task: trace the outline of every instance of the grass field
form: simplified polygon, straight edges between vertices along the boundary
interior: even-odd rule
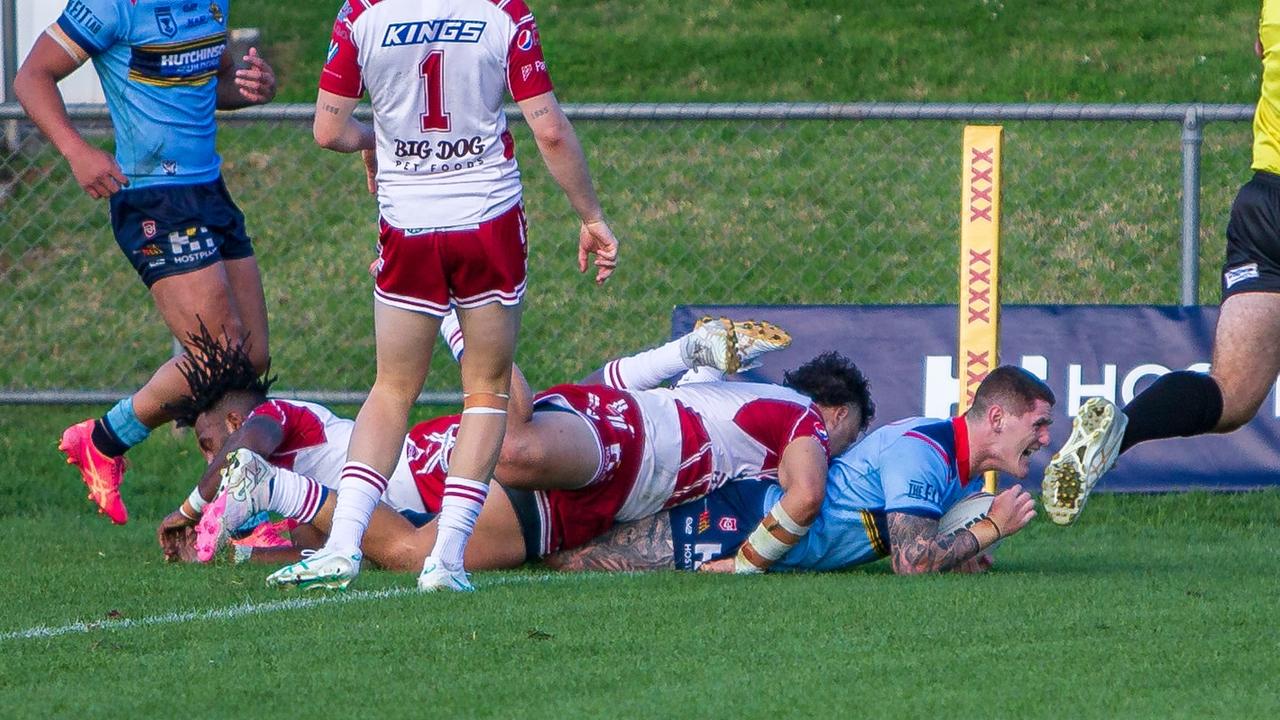
[[[59,431],[103,407],[0,407],[0,649],[0,717],[240,716],[276,713],[524,717],[1272,717],[1280,710],[1277,618],[1280,493],[1098,497],[1072,530],[1039,522],[1001,548],[999,567],[987,577],[894,578],[883,565],[832,576],[737,578],[680,575],[555,577],[538,570],[479,574],[474,597],[417,596],[411,576],[369,571],[348,594],[301,596],[266,590],[263,567],[182,568],[161,563],[153,528],[187,491],[203,466],[191,437],[162,430],[134,452],[125,492],[133,520],[120,529],[91,514],[77,478],[53,447]],[[607,357],[664,338],[673,303],[950,303],[955,295],[960,123],[578,123],[607,209],[625,243],[623,268],[605,291],[594,291],[571,269],[574,223],[521,125],[515,127],[534,232],[531,289],[519,360],[538,386],[577,376]],[[532,0],[560,97],[568,102],[713,101],[1254,102],[1259,72],[1250,48],[1256,1],[865,3],[769,0],[648,3]],[[1006,123],[1004,301],[1170,303],[1177,301],[1180,153],[1177,124]],[[374,209],[352,159],[315,151],[304,126],[227,124],[220,135],[229,185],[249,218],[265,274],[281,388],[364,389],[373,378],[367,266]],[[4,166],[22,179],[0,203],[0,388],[133,387],[169,352],[145,294],[109,239],[105,208],[76,192],[60,159],[38,148]],[[310,102],[336,4],[236,0],[233,24],[259,26],[282,81],[281,101]],[[1201,298],[1215,303],[1222,230],[1235,188],[1248,176],[1249,126],[1219,123],[1205,131],[1202,208]],[[438,357],[431,387],[456,388],[456,370]]]
[[[302,707],[318,717],[346,717],[354,713],[475,717],[806,717],[839,715],[997,717],[1269,717],[1280,711],[1275,620],[1280,604],[1275,566],[1280,559],[1280,494],[1098,496],[1079,525],[1064,531],[1041,521],[1002,546],[997,570],[984,577],[897,578],[882,564],[846,574],[748,578],[656,574],[647,576],[556,576],[536,570],[478,574],[475,596],[421,596],[410,590],[414,577],[369,570],[346,595],[320,596],[276,592],[261,584],[269,568],[254,566],[179,567],[160,562],[152,527],[201,464],[190,440],[161,432],[137,451],[126,492],[135,520],[120,529],[89,513],[73,473],[50,451],[57,432],[88,409],[61,408],[18,419],[0,412],[0,461],[12,469],[0,487],[0,646],[0,706],[5,717],[137,717],[180,711],[200,717],[238,717]]]

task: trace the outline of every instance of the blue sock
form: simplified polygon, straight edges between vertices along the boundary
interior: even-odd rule
[[[125,447],[132,447],[140,443],[149,436],[151,429],[145,426],[137,417],[133,409],[132,396],[119,401],[106,415],[104,419],[108,429]]]

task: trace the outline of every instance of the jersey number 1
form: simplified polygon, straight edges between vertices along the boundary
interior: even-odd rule
[[[450,130],[450,114],[444,111],[444,80],[443,76],[444,52],[440,50],[433,50],[421,61],[420,70],[424,83],[425,112],[420,115],[422,132],[445,131]]]

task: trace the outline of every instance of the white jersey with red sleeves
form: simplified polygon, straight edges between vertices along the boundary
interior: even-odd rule
[[[655,463],[648,486],[635,492],[619,515],[619,520],[639,518],[703,496],[731,481],[746,478],[777,477],[778,463],[785,448],[797,438],[812,437],[827,451],[828,437],[822,418],[810,399],[786,387],[769,384],[728,382],[694,384],[632,392],[641,408]]]
[[[553,90],[533,16],[522,0],[347,0],[337,18],[319,88],[342,96],[358,98],[367,90],[373,107],[378,159],[377,185],[381,213],[388,223],[402,229],[456,228],[474,225],[500,214],[520,200],[521,190],[512,137],[507,128],[503,105],[508,93],[518,102]]]
[[[282,442],[267,460],[271,464],[314,479],[327,488],[337,491],[342,469],[345,463],[354,421],[338,416],[322,405],[300,401],[274,399],[263,403],[250,412],[249,417],[266,417],[278,423],[284,432]],[[407,509],[421,512],[423,508],[406,461],[406,453],[402,451],[400,459],[384,494],[383,501],[398,511]]]

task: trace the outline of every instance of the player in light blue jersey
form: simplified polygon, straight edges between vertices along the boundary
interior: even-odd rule
[[[1019,367],[1003,366],[991,372],[977,390],[973,405],[963,416],[952,419],[909,418],[877,429],[831,462],[821,514],[798,544],[772,567],[776,570],[828,571],[844,569],[891,555],[895,573],[906,574],[957,570],[980,571],[991,565],[983,550],[1000,539],[1020,531],[1035,515],[1033,497],[1018,484],[997,495],[986,520],[949,535],[938,534],[938,519],[959,500],[981,489],[980,475],[994,469],[1022,479],[1029,472],[1029,457],[1048,442],[1054,396],[1048,385]],[[627,570],[672,568],[731,572],[737,546],[778,500],[778,487],[770,482],[745,480],[728,484],[710,496],[647,519],[617,527],[586,546],[550,557],[549,565],[570,570],[606,569]]]
[[[183,340],[196,334],[201,322],[247,341],[251,359],[261,372],[268,364],[267,318],[261,279],[243,217],[223,185],[215,142],[215,109],[233,109],[270,101],[276,92],[272,69],[252,48],[238,71],[227,54],[228,0],[69,0],[61,16],[40,36],[15,77],[15,94],[32,120],[65,157],[79,185],[94,199],[109,198],[112,227],[117,243],[135,267],[173,336]],[[64,432],[59,447],[79,469],[92,499],[113,522],[124,524],[128,515],[119,493],[126,451],[173,416],[168,407],[189,390],[174,358],[159,368],[142,388],[98,419],[75,424]],[[87,142],[71,123],[56,83],[91,58],[101,80],[115,130],[115,157]]]

